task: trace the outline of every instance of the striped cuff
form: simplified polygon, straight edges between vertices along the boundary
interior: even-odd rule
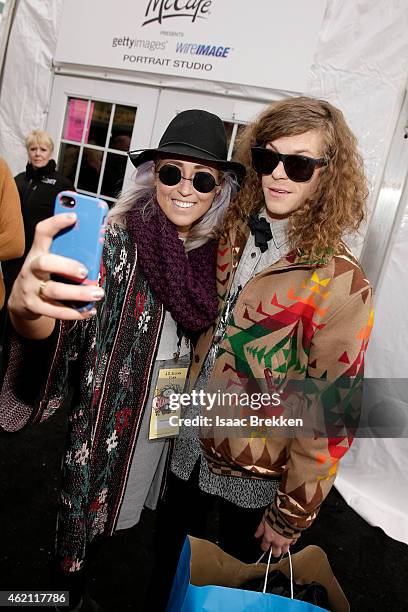
[[[267,507],[264,514],[264,518],[272,529],[279,534],[289,539],[297,539],[301,536],[301,531],[290,526],[283,520],[277,511],[275,506],[276,505],[272,504]]]

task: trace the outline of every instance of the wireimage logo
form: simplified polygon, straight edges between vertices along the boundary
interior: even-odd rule
[[[198,19],[207,19],[213,0],[149,0],[145,14],[145,20],[142,24],[142,26],[155,22],[161,24],[164,19],[179,17],[189,17],[193,23]]]
[[[176,52],[179,53],[197,55],[202,55],[218,57],[227,58],[232,47],[227,47],[221,46],[200,44],[188,43],[176,43]]]

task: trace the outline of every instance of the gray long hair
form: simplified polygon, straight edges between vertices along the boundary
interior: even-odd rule
[[[236,195],[238,188],[236,174],[230,171],[221,171],[220,176],[221,190],[215,197],[210,208],[192,228],[188,235],[185,245],[186,252],[199,247],[216,236],[216,231],[222,222],[226,210],[230,202]],[[149,161],[140,165],[137,169],[134,186],[125,192],[121,193],[114,207],[110,210],[108,218],[109,223],[114,223],[122,227],[126,227],[126,215],[133,207],[136,201],[142,198],[146,198],[146,203],[142,212],[148,214],[155,202],[156,191],[154,179],[154,161]]]

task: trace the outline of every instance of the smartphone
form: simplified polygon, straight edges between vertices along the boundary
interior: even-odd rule
[[[62,191],[56,196],[54,214],[71,212],[77,214],[77,220],[75,224],[59,232],[54,238],[50,249],[51,253],[77,260],[87,268],[88,272],[87,278],[81,282],[59,275],[52,275],[52,280],[73,284],[97,285],[103,248],[107,220],[108,206],[106,202],[97,198],[70,191]],[[63,303],[82,312],[92,309],[94,302],[84,302],[77,301]]]

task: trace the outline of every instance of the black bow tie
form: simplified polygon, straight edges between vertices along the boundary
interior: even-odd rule
[[[264,218],[259,219],[258,214],[252,214],[249,218],[248,222],[251,232],[255,238],[255,246],[260,248],[261,253],[265,252],[268,248],[268,241],[272,239],[272,235],[269,222]]]

